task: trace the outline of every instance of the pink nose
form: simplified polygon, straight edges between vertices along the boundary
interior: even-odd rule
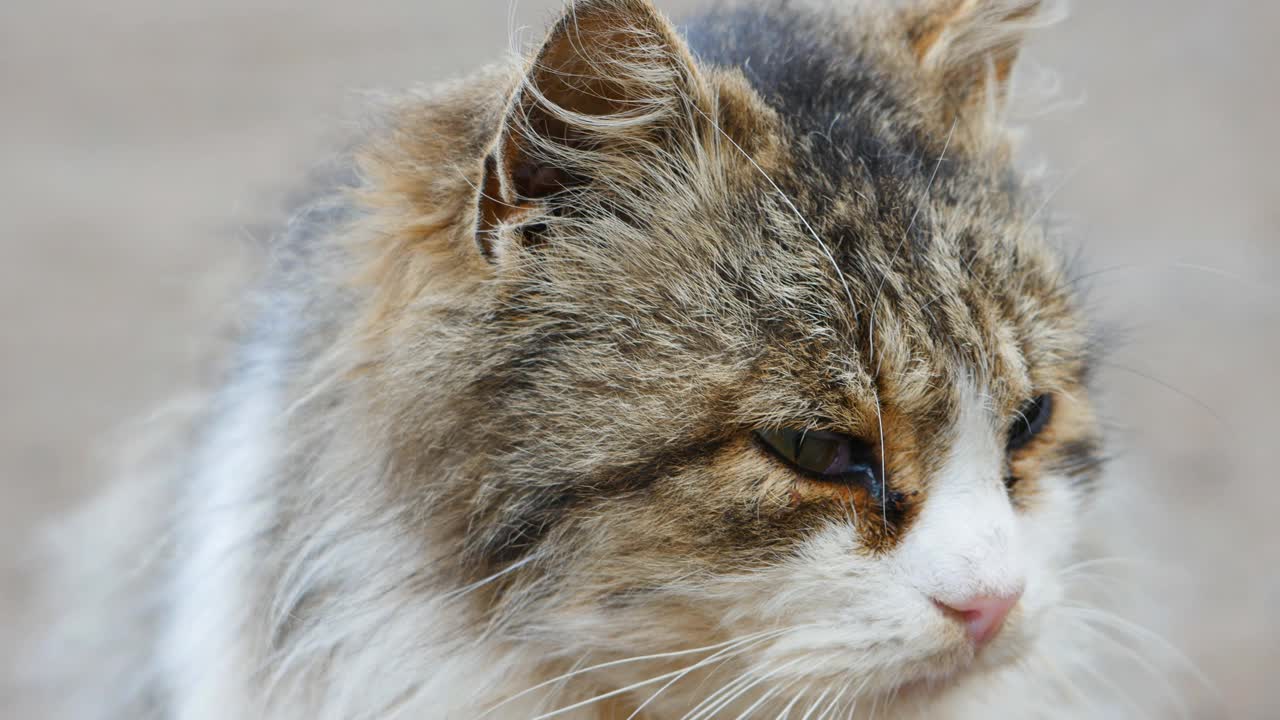
[[[1020,599],[1022,590],[1015,593],[1001,596],[990,595],[978,596],[956,603],[945,603],[937,601],[938,605],[946,611],[956,616],[965,624],[971,639],[979,647],[984,646],[996,637],[1010,613]]]

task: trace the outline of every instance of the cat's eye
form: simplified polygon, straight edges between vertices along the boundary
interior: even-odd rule
[[[873,485],[878,482],[880,465],[873,448],[866,443],[851,436],[837,433],[809,430],[778,429],[757,431],[756,435],[775,455],[802,472],[817,476],[824,481],[844,483]]]
[[[1008,437],[1008,450],[1013,451],[1023,448],[1032,442],[1047,426],[1052,416],[1053,404],[1052,396],[1045,393],[1024,404],[1014,418]]]

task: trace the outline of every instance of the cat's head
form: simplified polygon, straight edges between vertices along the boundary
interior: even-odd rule
[[[1047,240],[1041,201],[1015,174],[999,116],[1020,36],[1036,19],[1034,2],[936,0],[910,9],[808,15],[797,10],[735,11],[690,26],[695,49],[644,0],[586,0],[560,20],[500,110],[463,120],[459,137],[487,137],[475,167],[415,170],[472,177],[460,195],[467,219],[442,217],[423,192],[405,251],[444,227],[465,227],[467,237],[400,277],[378,315],[387,349],[380,363],[408,494],[422,498],[422,521],[448,552],[488,631],[534,648],[555,667],[660,654],[591,671],[590,679],[615,688],[683,668],[729,667],[703,693],[736,678],[753,678],[776,699],[882,695],[1025,657],[1062,596],[1080,506],[1096,469],[1100,441],[1087,388],[1090,338],[1064,264]],[[698,683],[685,680],[654,701],[687,696]],[[451,280],[431,279],[433,263],[448,263]],[[666,680],[636,690],[643,699]]]

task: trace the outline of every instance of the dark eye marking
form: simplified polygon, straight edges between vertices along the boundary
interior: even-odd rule
[[[1053,405],[1052,395],[1043,394],[1027,402],[1021,407],[1010,428],[1007,447],[1010,452],[1018,450],[1028,445],[1047,427],[1052,417]]]
[[[773,454],[800,472],[822,481],[875,488],[881,483],[879,458],[869,444],[851,436],[831,432],[808,430],[778,429],[756,431],[756,436]]]

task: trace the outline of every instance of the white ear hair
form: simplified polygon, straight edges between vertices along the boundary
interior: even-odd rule
[[[927,22],[933,31],[923,38],[918,48],[920,59],[927,69],[972,67],[983,64],[1017,49],[1024,41],[1027,33],[1059,23],[1066,15],[1066,3],[1062,0],[953,0],[932,5],[941,6],[929,11]]]
[[[547,222],[548,203],[565,192],[591,184],[620,186],[661,168],[660,158],[669,158],[694,131],[692,119],[706,113],[712,102],[701,83],[695,60],[674,27],[646,0],[581,0],[573,4],[548,35],[514,91],[485,167],[478,200],[477,241],[481,252],[492,261],[516,245],[511,228]]]
[[[925,4],[915,6],[908,14],[909,33],[922,70],[949,100],[953,114],[989,123],[1001,114],[1007,103],[1015,64],[1028,34],[1061,21],[1066,15],[1066,0],[926,0]]]

